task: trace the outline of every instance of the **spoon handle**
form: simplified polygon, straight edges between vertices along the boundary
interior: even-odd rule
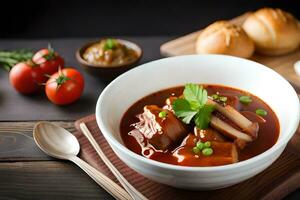
[[[106,156],[94,138],[85,124],[86,123],[80,123],[80,127],[83,133],[92,145],[100,157],[107,166],[111,171],[117,179],[130,195],[133,199],[138,200],[147,200],[147,198],[131,185],[126,179],[115,167]]]
[[[97,183],[109,193],[114,197],[117,199],[132,200],[131,196],[121,187],[109,178],[102,173],[97,170],[81,159],[79,157],[75,156],[71,156],[70,155],[69,160],[73,162],[79,167],[83,170]]]

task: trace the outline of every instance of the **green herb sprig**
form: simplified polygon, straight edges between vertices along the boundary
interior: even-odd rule
[[[20,50],[8,51],[1,51],[0,49],[0,66],[1,66],[8,71],[10,71],[11,68],[18,63],[21,62],[29,60],[33,57],[33,52],[29,50],[23,49],[18,49]]]
[[[211,117],[211,114],[214,110],[214,106],[206,104],[207,100],[207,91],[198,85],[196,84],[186,84],[185,86],[184,93],[183,91],[184,98],[180,98],[175,100],[172,104],[172,107],[174,111],[176,116],[180,118],[184,123],[189,124],[193,119],[196,126],[197,128],[202,129],[207,129],[209,125]]]
[[[117,43],[115,39],[107,38],[109,39],[106,39],[105,43],[103,48],[104,50],[105,51],[113,49],[117,46]]]

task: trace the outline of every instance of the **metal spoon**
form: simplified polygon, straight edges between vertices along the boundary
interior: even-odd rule
[[[83,170],[96,182],[103,188],[113,196],[117,199],[123,199],[132,200],[132,198],[126,191],[113,181],[109,178],[100,172],[78,157],[77,156],[80,150],[80,146],[77,138],[65,129],[48,122],[40,122],[35,125],[33,132],[33,136],[36,143],[40,149],[50,156],[60,159],[69,160],[75,163],[79,167]]]

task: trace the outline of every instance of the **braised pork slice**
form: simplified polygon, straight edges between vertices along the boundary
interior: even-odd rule
[[[245,132],[253,138],[257,138],[259,127],[258,123],[254,122],[251,121],[244,116],[232,107],[233,106],[227,105],[223,106],[216,102],[210,99],[208,99],[207,102],[209,105],[213,105],[217,111],[218,111],[234,123],[238,126]]]
[[[135,124],[135,128],[139,130],[144,136],[144,137],[148,139],[150,144],[152,144],[156,149],[161,150],[166,150],[170,146],[177,143],[187,135],[188,133],[183,124],[171,111],[164,109],[160,108],[155,105],[148,105],[144,107],[144,112],[138,115],[140,122]],[[160,112],[164,112],[164,117],[160,116]]]
[[[173,112],[172,104],[177,98],[178,100],[178,97],[172,96],[168,98],[165,100],[165,107],[164,105],[163,109],[166,109]]]
[[[209,156],[205,156],[200,152],[199,154],[195,154],[192,150],[199,138],[192,134],[189,134],[183,141],[181,145],[177,148],[174,151],[172,155],[176,158],[179,164],[179,165],[190,166],[214,166],[225,165],[234,163],[238,162],[238,154],[237,149],[234,143],[230,142],[215,141],[211,141],[211,147],[213,150],[213,154]]]
[[[218,132],[215,130],[211,128],[210,128],[203,130],[198,129],[200,128],[194,127],[194,134],[198,139],[199,137],[202,142],[211,141],[217,141],[222,142],[226,141],[224,137]]]
[[[233,139],[239,139],[243,140],[247,142],[251,142],[254,140],[250,136],[236,129],[222,120],[217,117],[213,116],[212,115],[210,125],[214,128],[219,131],[223,134]]]

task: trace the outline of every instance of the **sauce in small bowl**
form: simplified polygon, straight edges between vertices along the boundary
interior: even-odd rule
[[[132,42],[125,40],[108,38],[106,39],[102,39],[98,41],[89,43],[85,45],[76,52],[76,57],[78,61],[84,68],[88,72],[92,74],[100,77],[105,80],[110,80],[133,67],[138,63],[142,55],[142,51],[140,47],[136,44]]]

